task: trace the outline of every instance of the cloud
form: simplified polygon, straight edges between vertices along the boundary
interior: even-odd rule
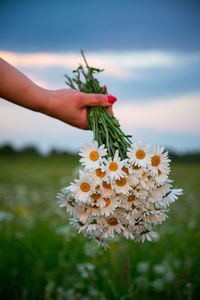
[[[199,114],[200,108],[200,94],[191,94],[177,97],[166,98],[164,99],[150,100],[145,103],[139,103],[135,100],[130,101],[127,103],[116,105],[115,109],[115,113],[118,118],[123,126],[128,130],[143,129],[161,132],[183,133],[200,134],[200,118]]]
[[[200,53],[194,53],[186,54],[169,52],[159,51],[128,51],[114,52],[108,51],[106,52],[87,52],[87,58],[90,65],[105,69],[105,75],[106,75],[122,79],[126,79],[137,76],[137,71],[142,69],[176,67],[174,66],[195,63],[200,63]],[[62,53],[20,53],[0,51],[0,56],[15,66],[21,68],[26,67],[37,68],[60,67],[65,67],[70,69],[74,69],[78,66],[79,62],[84,62],[80,54],[75,52]]]

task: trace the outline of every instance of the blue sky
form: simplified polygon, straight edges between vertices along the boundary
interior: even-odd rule
[[[0,5],[0,55],[15,66],[40,85],[48,88],[55,89],[64,87],[64,73],[70,74],[72,69],[76,68],[81,59],[79,51],[84,48],[90,64],[106,69],[100,77],[102,84],[106,84],[110,92],[119,98],[115,108],[115,115],[120,121],[123,129],[135,137],[151,144],[161,144],[179,151],[196,150],[200,148],[200,125],[199,121],[200,101],[200,41],[199,37],[200,21],[200,2],[183,0],[153,1],[96,1],[92,0],[78,1],[20,1],[1,0]],[[18,147],[28,144],[35,144],[45,151],[52,147],[76,150],[93,136],[88,132],[84,132],[42,115],[34,113],[0,99],[0,143],[11,142]]]

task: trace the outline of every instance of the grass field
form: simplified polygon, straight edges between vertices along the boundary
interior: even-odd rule
[[[72,178],[75,169],[78,165],[78,160],[60,157],[54,158],[30,157],[0,157],[0,295],[0,299],[68,299],[72,300],[81,299],[103,299],[121,300],[130,299],[199,299],[200,289],[200,266],[199,262],[200,246],[200,220],[199,216],[200,206],[200,164],[172,164],[172,171],[171,178],[175,180],[175,186],[184,188],[184,194],[176,203],[171,205],[168,220],[155,228],[160,235],[159,241],[140,244],[123,239],[119,239],[111,243],[107,251],[97,246],[95,242],[84,238],[80,235],[68,224],[65,209],[59,208],[56,199],[56,195],[60,188],[68,184]]]

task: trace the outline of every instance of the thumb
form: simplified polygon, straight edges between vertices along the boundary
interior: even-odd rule
[[[80,103],[84,106],[104,106],[106,107],[112,105],[117,99],[117,98],[111,95],[97,94],[90,94],[82,93],[84,94],[83,101]]]

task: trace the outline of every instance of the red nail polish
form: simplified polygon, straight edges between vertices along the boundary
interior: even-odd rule
[[[117,98],[113,96],[109,95],[108,98],[108,102],[112,104],[116,102]]]

